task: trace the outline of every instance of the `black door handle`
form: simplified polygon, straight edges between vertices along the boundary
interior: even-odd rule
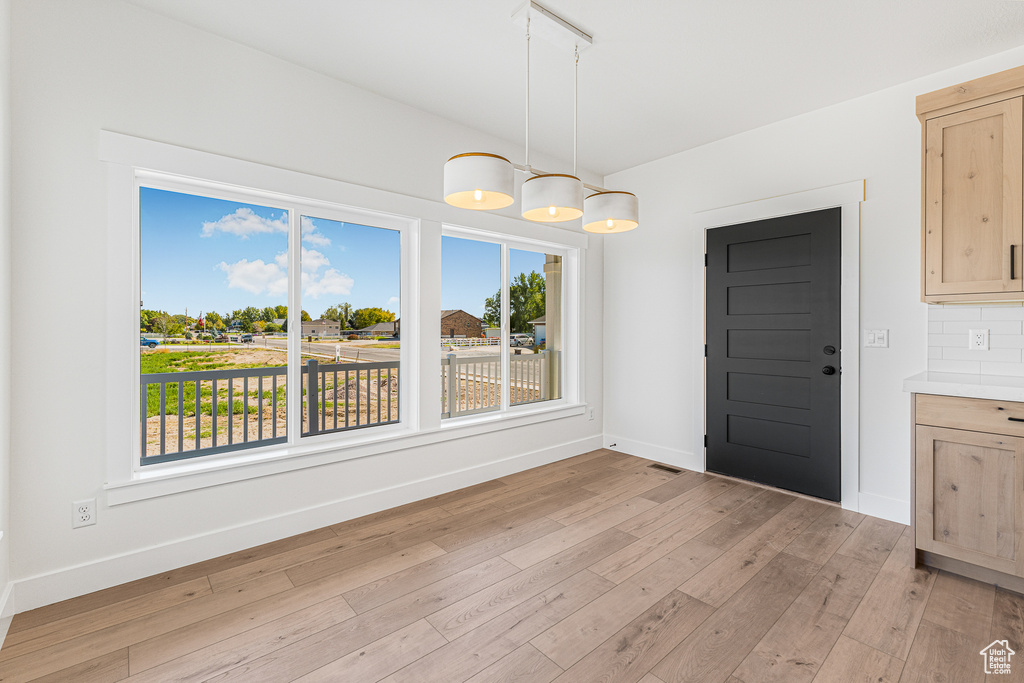
[[[1016,262],[1015,253],[1016,245],[1011,243],[1010,248],[1010,279],[1013,280],[1015,279],[1015,260]]]
[[[1007,418],[1009,421],[1020,422],[1024,422],[1024,419],[1020,418],[1009,417]]]
[[[826,375],[831,375],[835,374],[836,370],[835,367],[831,366],[826,366],[822,368],[822,373]]]
[[[827,355],[834,355],[836,351],[835,347],[831,345],[828,345],[823,348],[823,352]]]

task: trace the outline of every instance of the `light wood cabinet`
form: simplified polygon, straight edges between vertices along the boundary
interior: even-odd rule
[[[922,300],[929,302],[1024,300],[1024,253],[1024,146],[1024,70],[1015,69],[951,89],[918,97],[918,115],[923,125],[922,232]]]
[[[920,551],[1012,577],[1024,577],[1024,417],[1024,404],[917,394],[915,398],[915,490],[914,513],[916,545]],[[1008,584],[997,577],[975,575],[975,578]],[[942,567],[968,574],[959,567]],[[1021,584],[1013,584],[1018,591]]]

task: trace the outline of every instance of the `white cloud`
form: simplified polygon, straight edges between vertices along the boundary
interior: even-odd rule
[[[325,248],[331,245],[331,241],[328,237],[317,231],[318,227],[312,218],[301,216],[301,222],[302,240],[303,244],[308,244],[318,247]]]
[[[387,305],[392,306],[390,305],[395,305],[399,303],[399,297],[395,296],[393,296],[388,299]]]
[[[246,240],[251,234],[275,233],[287,233],[288,227],[288,217],[286,211],[277,219],[272,219],[261,217],[247,207],[240,207],[234,213],[226,215],[213,222],[204,222],[201,236],[208,237],[219,231],[234,234]]]
[[[306,273],[315,273],[322,268],[330,265],[329,259],[319,251],[307,249],[304,246],[301,250],[301,261],[302,271]]]
[[[277,295],[286,294],[288,285],[286,270],[281,268],[277,263],[265,263],[261,258],[250,262],[246,258],[232,264],[228,264],[222,261],[217,267],[226,273],[229,288],[236,288],[245,290],[254,294],[264,294]]]
[[[243,289],[255,294],[267,293],[273,295],[286,294],[288,285],[288,252],[281,252],[275,255],[273,263],[266,263],[261,259],[251,261],[244,259],[231,264],[222,261],[217,267],[227,274],[229,288]],[[323,295],[337,296],[350,294],[354,285],[354,278],[331,267],[329,258],[319,251],[302,248],[301,253],[302,272],[301,277],[303,296],[315,299]],[[397,303],[397,297],[391,298]]]
[[[353,278],[331,267],[318,277],[316,273],[302,272],[304,295],[315,299],[322,295],[347,295],[351,293],[354,282]]]

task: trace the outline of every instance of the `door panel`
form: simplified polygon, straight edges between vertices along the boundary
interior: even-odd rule
[[[838,208],[708,230],[707,235],[707,469],[831,500],[840,500],[840,336],[841,214]],[[825,367],[834,368],[834,374],[823,374]]]

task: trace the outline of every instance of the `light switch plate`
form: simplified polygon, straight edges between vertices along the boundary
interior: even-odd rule
[[[881,348],[885,348],[889,347],[888,340],[889,329],[877,329],[867,330],[864,330],[864,347]]]

